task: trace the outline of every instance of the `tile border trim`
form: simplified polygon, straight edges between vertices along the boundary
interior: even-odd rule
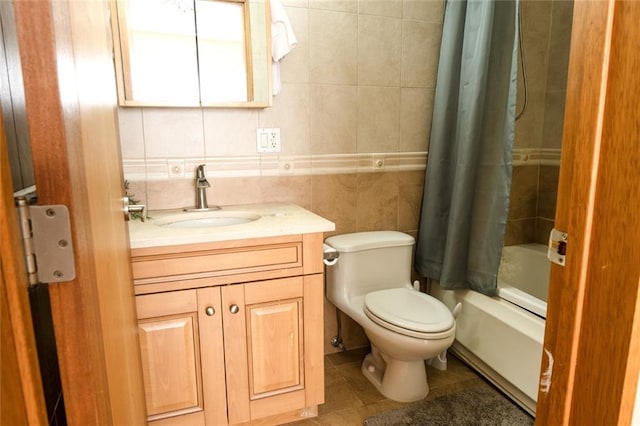
[[[153,181],[195,178],[195,170],[199,164],[206,164],[207,176],[217,178],[240,177],[320,175],[334,174],[421,171],[426,170],[427,152],[402,152],[400,153],[369,153],[313,155],[265,155],[226,157],[145,159],[123,159],[123,170],[125,179],[132,181]],[[513,166],[560,165],[560,149],[525,149],[513,149]]]

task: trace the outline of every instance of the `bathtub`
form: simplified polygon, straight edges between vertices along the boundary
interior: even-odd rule
[[[545,324],[546,302],[550,264],[546,257],[545,246],[537,244],[504,247],[498,281],[498,297],[488,297],[476,292],[467,290],[443,290],[436,281],[431,288],[431,294],[442,301],[451,309],[458,303],[462,302],[462,310],[457,319],[456,340],[450,350],[502,390],[530,414],[535,415]]]

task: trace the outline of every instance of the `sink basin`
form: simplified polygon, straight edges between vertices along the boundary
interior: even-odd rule
[[[190,213],[179,214],[161,218],[155,221],[156,225],[162,226],[162,227],[187,229],[192,228],[202,228],[221,227],[248,223],[260,219],[259,215],[236,212],[228,212],[216,211],[214,212]]]

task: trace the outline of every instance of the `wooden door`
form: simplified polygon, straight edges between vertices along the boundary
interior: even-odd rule
[[[4,134],[4,122],[0,116],[0,171],[1,175],[0,198],[0,260],[0,322],[1,332],[0,355],[0,376],[1,380],[0,395],[0,424],[13,425],[35,425],[46,424],[47,420],[45,405],[35,345],[35,341],[27,290],[27,280],[19,232],[16,228],[17,219],[13,203],[13,189],[6,144]]]
[[[123,182],[115,122],[115,92],[106,3],[98,1],[43,1],[15,0],[15,18],[24,85],[26,115],[39,204],[66,204],[70,210],[77,277],[72,280],[50,286],[50,297],[67,418],[70,424],[95,425],[144,425],[145,416],[140,358],[136,336],[136,319],[129,260],[127,232],[122,213]]]
[[[640,302],[639,298],[640,250],[640,119],[638,111],[640,100],[640,26],[640,1],[595,1],[575,1],[558,204],[555,227],[569,233],[566,267],[552,266],[541,380],[536,420],[539,425],[631,425],[640,367]]]

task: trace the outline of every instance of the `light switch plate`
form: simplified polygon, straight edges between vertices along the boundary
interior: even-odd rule
[[[258,128],[256,132],[257,138],[256,137],[257,148],[257,152],[262,153],[277,153],[281,152],[280,128]]]

